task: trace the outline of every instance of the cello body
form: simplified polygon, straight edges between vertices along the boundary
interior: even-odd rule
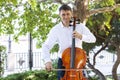
[[[63,80],[88,80],[84,77],[83,72],[83,70],[82,70],[86,64],[86,62],[87,58],[86,53],[83,49],[79,48],[75,48],[75,53],[76,51],[75,55],[76,54],[75,58],[74,69],[72,69],[70,67],[70,63],[71,55],[70,57],[71,48],[68,48],[63,52],[62,56],[63,66],[65,66],[65,69],[70,69],[72,70],[70,71],[65,71],[64,77],[60,79]]]

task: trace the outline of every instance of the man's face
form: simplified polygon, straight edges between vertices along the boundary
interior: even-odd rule
[[[69,10],[61,10],[59,14],[61,19],[63,23],[63,25],[67,26],[66,25],[68,26],[71,18],[72,16],[72,12]]]

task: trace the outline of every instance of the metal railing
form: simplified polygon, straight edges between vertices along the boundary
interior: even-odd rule
[[[29,53],[25,52],[26,53],[11,53],[7,54],[7,56],[5,60],[5,64],[4,62],[5,68],[3,69],[7,70],[12,69],[17,69],[15,70],[19,69],[24,70],[28,70],[29,68]],[[32,55],[33,59],[32,62],[33,60],[33,64],[32,69],[40,69],[44,67],[44,60],[43,62],[41,52],[33,52],[33,57]],[[57,57],[57,54],[51,54],[51,58],[54,59],[58,58]]]
[[[29,53],[25,52],[26,53],[9,53],[6,58],[5,62],[4,66],[5,65],[4,71],[5,70],[6,71],[10,70],[14,70],[16,72],[29,70]],[[39,70],[43,68],[44,68],[44,61],[43,63],[41,52],[33,52],[33,63],[32,70],[36,69],[40,69]],[[111,61],[111,57],[112,58],[116,59],[117,58],[112,55],[111,55],[107,56],[109,55],[105,56],[103,54],[102,58],[101,56],[98,56],[97,60],[100,64],[100,62],[103,64],[103,62],[101,62],[102,61],[106,60],[106,59],[110,61]],[[51,58],[54,60],[55,59],[56,61],[57,57],[57,53],[53,54],[51,54]],[[93,59],[91,58],[90,58],[91,60]]]

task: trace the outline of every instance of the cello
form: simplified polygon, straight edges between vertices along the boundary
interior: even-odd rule
[[[62,54],[62,56],[63,66],[64,66],[66,70],[65,69],[65,73],[64,76],[59,80],[87,80],[83,74],[83,70],[81,70],[85,67],[87,58],[85,51],[83,49],[75,47],[75,38],[72,38],[72,47],[70,48],[65,49]],[[76,17],[73,17],[74,21],[73,19],[73,32],[75,30],[76,24]]]

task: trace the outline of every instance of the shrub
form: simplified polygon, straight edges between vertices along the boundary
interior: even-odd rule
[[[0,75],[1,77],[4,72],[4,60],[6,56],[5,54],[6,48],[5,46],[1,45],[0,46]]]
[[[48,72],[44,70],[36,70],[32,71],[28,71],[20,73],[13,74],[9,75],[8,76],[1,79],[2,80],[57,80],[56,72],[52,71],[53,72]]]

